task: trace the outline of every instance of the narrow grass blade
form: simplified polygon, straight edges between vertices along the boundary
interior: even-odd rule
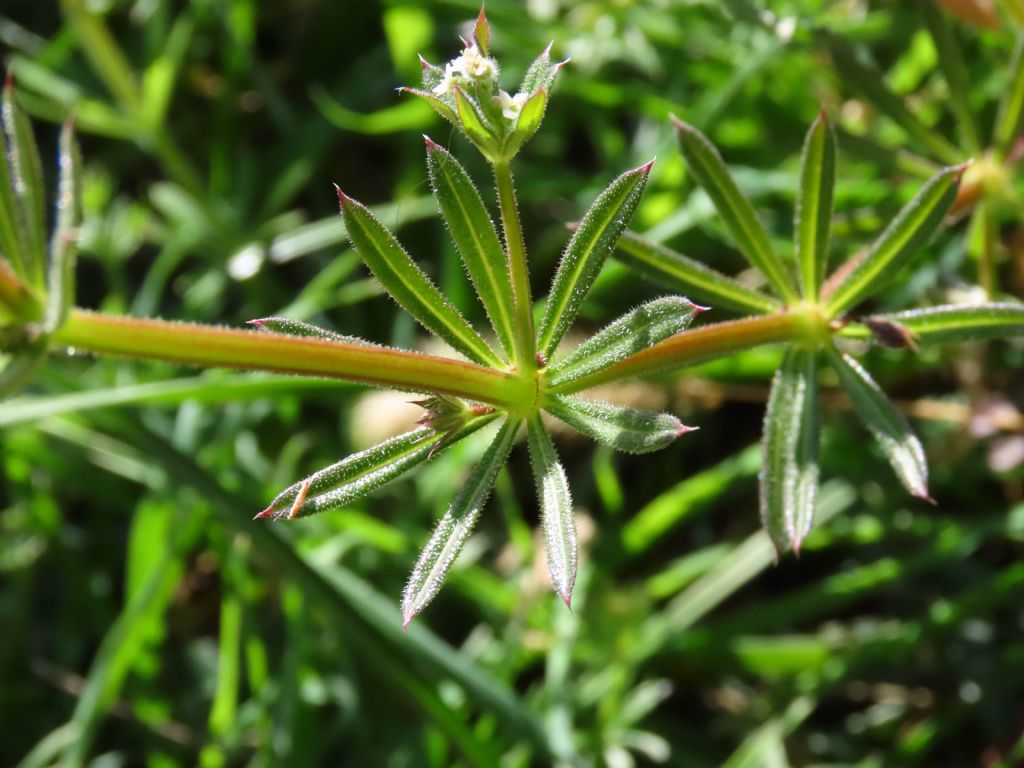
[[[762,461],[760,475],[760,512],[763,526],[779,554],[791,549],[797,553],[812,524],[819,477],[818,456],[818,411],[817,360],[814,351],[791,346],[774,378],[765,417],[762,440]]]
[[[287,335],[353,343],[359,343],[373,346],[371,343],[357,337],[345,335],[306,322],[284,317],[268,317],[251,320],[247,323],[263,331]]]
[[[696,128],[672,116],[687,165],[693,176],[710,197],[722,220],[739,249],[751,264],[763,273],[772,286],[786,302],[797,299],[791,280],[778,256],[774,253],[768,235],[749,200],[743,195],[714,145]]]
[[[653,300],[631,311],[614,321],[549,368],[548,377],[550,386],[562,385],[607,367],[687,328],[697,314],[706,310],[683,297],[671,296]]]
[[[503,363],[456,309],[413,261],[394,236],[367,208],[337,189],[343,218],[351,243],[389,294],[422,325],[474,361],[485,365],[500,367]]]
[[[596,200],[581,221],[564,252],[555,275],[538,334],[538,349],[548,359],[572,323],[580,306],[602,267],[638,207],[653,161],[618,176]]]
[[[499,471],[506,463],[521,423],[518,419],[509,418],[503,425],[492,443],[475,467],[435,529],[420,555],[404,590],[402,602],[403,628],[430,603],[439,590],[472,530],[491,492]]]
[[[555,395],[544,403],[545,410],[583,434],[616,450],[632,454],[642,454],[659,450],[669,445],[678,437],[694,429],[685,425],[676,417],[670,414],[642,410],[576,397]]]
[[[75,265],[77,249],[78,228],[81,220],[81,158],[74,136],[73,125],[69,122],[63,127],[60,138],[58,193],[56,207],[56,224],[50,244],[50,261],[47,288],[44,329],[51,333],[63,324],[75,300]]]
[[[910,493],[923,499],[930,500],[927,487],[928,471],[923,447],[912,431],[905,417],[897,409],[863,368],[851,356],[829,348],[825,354],[838,375],[843,388],[847,391],[859,416],[872,433],[900,480]]]
[[[500,342],[508,355],[514,354],[515,336],[511,278],[507,259],[492,220],[477,189],[468,174],[452,155],[427,137],[427,165],[435,197],[455,244]]]
[[[835,183],[836,149],[835,135],[827,116],[822,110],[808,132],[804,144],[801,165],[800,187],[798,193],[794,227],[796,235],[797,261],[804,300],[816,301],[828,261],[830,233]]]
[[[917,344],[937,344],[1009,337],[1024,335],[1024,304],[1002,303],[991,303],[979,305],[950,305],[877,316],[868,319],[893,323],[905,330]]]
[[[853,306],[870,294],[875,293],[900,270],[903,265],[928,243],[941,224],[956,196],[961,178],[967,164],[943,169],[929,180],[914,198],[906,205],[872,245],[866,254],[833,289],[828,299],[827,312],[833,316]]]
[[[999,158],[1006,158],[1020,134],[1021,125],[1024,114],[1024,34],[1018,40],[1010,68],[1011,80],[1004,92],[999,108],[993,135],[994,147]]]
[[[576,575],[577,561],[577,537],[568,482],[552,441],[544,427],[539,413],[535,413],[527,421],[528,446],[541,510],[543,534],[550,573],[554,588],[567,606],[571,606],[571,597]]]
[[[292,519],[342,507],[355,501],[389,482],[415,466],[427,460],[440,449],[448,446],[477,430],[494,419],[496,415],[490,414],[475,418],[457,431],[447,434],[422,426],[350,456],[294,484],[280,493],[256,518]]]
[[[962,50],[944,13],[934,0],[925,0],[921,4],[926,24],[937,51],[938,64],[947,83],[950,100],[961,132],[971,152],[977,153],[981,147],[977,128],[969,100],[971,89],[970,77],[963,56]]]
[[[853,48],[849,42],[831,34],[828,38],[834,64],[843,82],[862,93],[872,104],[893,121],[902,127],[909,137],[943,163],[953,164],[963,161],[962,153],[941,135],[924,124],[910,111],[902,99],[887,87],[883,73],[861,53]]]
[[[26,279],[31,284],[39,288],[43,286],[46,268],[45,195],[41,163],[30,122],[15,100],[12,81],[9,77],[2,97],[2,122],[8,141],[7,153],[17,217],[20,224],[24,249],[22,253]]]
[[[776,299],[749,288],[738,281],[669,248],[632,232],[626,232],[619,241],[615,257],[638,273],[671,290],[680,292],[717,307],[723,306],[748,312],[769,313],[781,309],[782,304]]]

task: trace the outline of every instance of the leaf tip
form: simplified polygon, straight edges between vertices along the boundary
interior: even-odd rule
[[[707,311],[711,311],[712,307],[699,305],[692,302],[690,302],[692,309],[693,314],[697,315]]]
[[[256,520],[261,519],[274,518],[276,514],[272,506],[263,510],[255,515],[253,519]]]
[[[568,609],[572,612],[572,607],[571,603],[572,597],[571,588],[567,591],[563,591],[559,590],[559,595]]]
[[[441,149],[440,145],[435,142],[427,135],[423,133],[423,138],[425,142],[426,148],[428,155],[436,150]]]
[[[434,66],[421,54],[417,54],[420,64],[422,69],[426,70],[431,68]]]
[[[965,162],[952,167],[949,170],[953,173],[954,183],[959,185],[965,173],[973,164],[975,159],[969,157]]]
[[[258,330],[266,330],[266,318],[259,318],[246,321],[246,324],[254,327]]]
[[[655,162],[657,158],[655,157],[645,164],[638,169],[644,176],[648,175]]]
[[[353,202],[351,198],[345,194],[337,183],[333,184],[335,190],[341,207],[344,208]]]
[[[680,423],[680,424],[675,433],[675,437],[679,437],[688,433],[699,430],[699,427],[691,426],[684,424]]]
[[[417,614],[413,610],[408,612],[403,612],[402,629],[403,632],[406,632],[409,625]]]

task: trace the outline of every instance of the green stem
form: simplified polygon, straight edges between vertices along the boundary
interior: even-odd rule
[[[516,367],[524,374],[532,374],[537,367],[532,301],[527,260],[510,165],[507,161],[494,162],[494,171],[513,289],[516,341]]]
[[[409,391],[448,394],[503,408],[513,408],[534,396],[534,383],[517,376],[470,363],[381,346],[333,341],[237,329],[107,315],[77,309],[72,311],[66,323],[53,337],[53,343],[84,352],[161,360],[205,367],[224,367],[283,372],[340,379]]]
[[[552,389],[554,394],[567,394],[610,382],[632,377],[666,372],[762,345],[801,338],[807,334],[807,322],[797,313],[781,312],[775,314],[713,324],[680,333],[599,371]]]

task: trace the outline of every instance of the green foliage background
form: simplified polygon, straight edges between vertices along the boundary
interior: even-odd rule
[[[403,401],[335,383],[73,357],[49,362],[26,394],[0,405],[3,494],[0,506],[0,765],[74,765],[631,766],[1017,765],[1024,757],[1024,588],[1021,450],[1021,344],[993,343],[914,353],[867,349],[874,375],[909,411],[930,455],[934,508],[907,497],[840,397],[826,398],[820,522],[800,553],[777,564],[757,521],[758,432],[777,352],[757,351],[609,393],[621,402],[672,409],[701,430],[653,457],[616,456],[565,436],[560,445],[580,512],[583,557],[571,614],[545,585],[526,453],[518,449],[445,591],[403,636],[397,602],[411,563],[483,443],[467,442],[355,507],[285,526],[249,520],[282,486],[417,418]],[[419,80],[418,51],[437,64],[458,53],[457,32],[479,9],[470,2],[204,1],[95,2],[112,36],[98,48],[76,0],[55,4],[15,0],[0,7],[0,45],[46,157],[53,157],[58,122],[74,110],[87,167],[78,302],[88,308],[240,326],[250,318],[285,314],[385,343],[416,347],[417,329],[376,287],[345,243],[330,181],[374,207],[465,314],[484,320],[429,196],[420,132],[453,149],[483,183],[484,165],[425,105],[393,92]],[[865,2],[581,2],[492,0],[486,8],[509,83],[549,40],[573,62],[561,75],[543,129],[516,161],[535,290],[546,287],[570,220],[619,172],[659,156],[634,227],[729,273],[742,267],[705,198],[688,178],[666,116],[673,111],[714,139],[779,242],[787,240],[802,136],[822,105],[840,125],[835,258],[854,254],[920,185],[930,149],[880,112],[859,82],[834,66],[843,46],[870,57],[932,135],[962,145],[918,3]],[[898,309],[960,299],[977,281],[977,232],[954,222],[873,309]],[[1008,13],[997,30],[949,17],[969,67],[969,105],[981,127],[992,125],[1018,33]],[[660,290],[613,262],[588,298],[582,317],[593,329]],[[999,203],[997,296],[1019,296],[1024,279],[1019,200],[1010,193]],[[137,102],[117,92],[118,48],[142,94]]]

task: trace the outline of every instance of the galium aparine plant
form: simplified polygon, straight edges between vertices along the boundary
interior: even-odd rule
[[[827,274],[837,143],[824,112],[812,125],[804,146],[792,259],[782,259],[715,148],[695,127],[675,121],[687,167],[711,198],[735,244],[765,279],[761,291],[626,230],[643,194],[652,163],[627,171],[612,181],[580,220],[562,254],[536,328],[524,236],[520,225],[511,161],[540,126],[560,64],[546,50],[532,63],[515,94],[501,89],[499,65],[490,52],[490,29],[482,10],[462,53],[442,68],[423,61],[423,87],[406,91],[426,101],[478,149],[493,169],[500,226],[496,226],[475,183],[452,153],[426,138],[427,169],[436,202],[495,334],[492,345],[437,288],[393,235],[365,206],[337,188],[342,217],[352,244],[386,291],[426,329],[465,356],[454,360],[374,344],[289,318],[269,317],[252,321],[252,331],[91,312],[73,306],[74,253],[81,208],[79,165],[70,123],[61,134],[58,201],[51,237],[47,240],[41,166],[29,124],[17,103],[10,79],[4,89],[0,173],[0,345],[5,353],[0,395],[23,384],[48,352],[64,350],[328,377],[426,394],[423,418],[414,429],[322,469],[281,492],[257,518],[289,520],[348,505],[480,429],[494,430],[488,447],[424,546],[402,597],[405,624],[433,599],[484,508],[496,478],[523,430],[533,469],[549,568],[556,593],[569,605],[579,557],[571,497],[565,472],[541,415],[544,411],[599,442],[632,454],[659,450],[690,430],[674,416],[581,398],[578,393],[597,385],[669,370],[768,344],[788,345],[774,379],[765,418],[760,500],[764,527],[779,551],[798,550],[811,526],[817,482],[819,364],[828,363],[909,492],[927,499],[927,471],[922,447],[905,420],[858,362],[841,348],[844,336],[904,347],[1024,334],[1024,305],[1010,303],[936,307],[880,316],[858,316],[857,306],[893,280],[939,229],[956,196],[965,165],[941,169],[870,246]],[[628,312],[567,353],[558,348],[605,261],[613,254],[639,272],[704,302],[741,310],[745,318],[688,328],[705,308],[680,295],[658,298]],[[1014,100],[1004,121],[1019,128],[1024,100]]]

